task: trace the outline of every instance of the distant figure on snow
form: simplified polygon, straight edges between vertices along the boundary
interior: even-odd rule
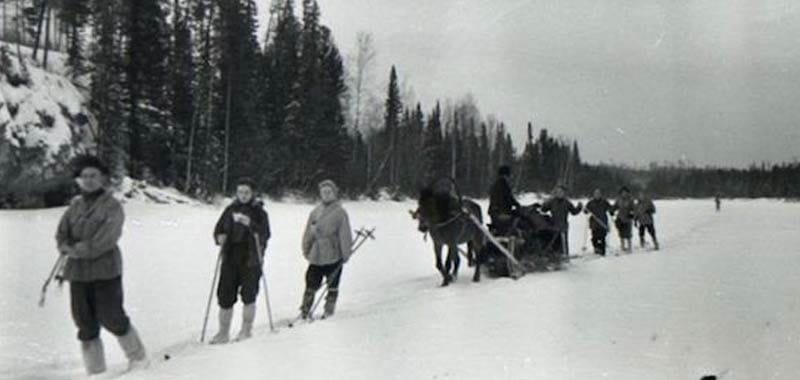
[[[635,220],[638,225],[640,242],[640,247],[645,248],[645,232],[648,232],[652,239],[655,251],[659,249],[659,245],[657,239],[655,230],[653,213],[654,215],[656,211],[654,203],[644,191],[640,191],[636,201],[635,214]]]
[[[717,193],[716,193],[714,198],[716,211],[719,212],[721,209],[721,196],[719,192]]]
[[[589,215],[589,226],[591,230],[591,239],[595,254],[605,256],[606,252],[606,237],[610,229],[608,223],[608,215],[613,215],[612,205],[609,202],[602,194],[601,189],[595,189],[593,193],[593,197],[584,208],[584,212]]]
[[[569,229],[568,218],[569,214],[575,215],[579,214],[583,207],[580,201],[577,206],[567,199],[565,194],[566,188],[562,185],[558,185],[554,188],[552,197],[543,204],[541,208],[542,212],[550,212],[555,227],[558,231],[563,255],[569,257],[568,234]]]
[[[631,252],[632,250],[631,238],[632,234],[632,221],[634,217],[634,201],[632,200],[630,190],[624,186],[619,190],[619,197],[612,206],[612,211],[616,213],[615,226],[617,229],[620,240],[622,251]]]
[[[302,251],[305,258],[309,263],[305,277],[306,286],[300,309],[302,319],[309,318],[316,293],[321,286],[324,277],[327,282],[327,292],[324,308],[324,317],[329,317],[334,314],[339,292],[339,285],[343,268],[352,253],[351,249],[352,239],[351,228],[347,212],[343,209],[338,198],[338,188],[332,180],[325,180],[318,185],[322,203],[311,212],[302,239]]]
[[[220,308],[218,318],[219,330],[209,343],[214,344],[227,343],[230,339],[230,330],[233,313],[233,307],[237,300],[237,293],[239,293],[243,304],[241,329],[235,340],[243,340],[251,337],[256,308],[255,302],[259,291],[259,283],[262,273],[264,255],[271,233],[267,214],[263,207],[263,203],[255,198],[255,183],[247,177],[237,180],[236,198],[223,212],[214,229],[215,242],[222,247],[222,261],[217,292],[218,304]]]
[[[93,156],[81,156],[76,159],[74,174],[82,194],[74,198],[60,220],[56,235],[59,253],[67,256],[63,272],[63,278],[70,282],[70,297],[72,317],[78,329],[78,338],[81,343],[81,351],[86,372],[90,375],[102,373],[106,370],[105,355],[100,333],[101,326],[116,336],[129,363],[128,369],[142,368],[149,364],[144,346],[123,307],[122,258],[118,242],[123,231],[124,215],[122,206],[107,188],[109,184],[109,170],[105,163]]]

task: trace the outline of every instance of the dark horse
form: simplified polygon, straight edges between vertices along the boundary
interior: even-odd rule
[[[475,267],[473,281],[480,282],[480,261],[476,258],[484,243],[484,235],[471,219],[469,214],[474,215],[479,223],[482,223],[481,207],[471,200],[462,200],[448,192],[437,192],[430,185],[420,190],[417,210],[412,212],[412,216],[419,221],[418,229],[422,232],[430,233],[433,243],[436,267],[442,275],[443,279],[442,286],[447,286],[457,276],[460,263],[458,245],[466,243],[468,248],[467,258]],[[443,266],[441,258],[442,246],[448,246],[448,254]]]

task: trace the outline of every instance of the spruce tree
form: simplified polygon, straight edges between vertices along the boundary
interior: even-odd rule
[[[147,169],[158,178],[170,184],[177,176],[171,152],[175,144],[174,133],[169,116],[169,100],[166,95],[169,75],[168,67],[169,33],[166,21],[166,13],[159,0],[138,0],[136,1],[122,1],[121,8],[122,13],[121,22],[124,44],[125,88],[126,130],[128,135],[130,159],[129,168],[134,176],[144,176]]]

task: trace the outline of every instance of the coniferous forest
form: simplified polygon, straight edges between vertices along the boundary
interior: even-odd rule
[[[360,34],[355,52],[343,52],[321,19],[322,10],[315,0],[285,0],[273,2],[265,35],[258,34],[256,0],[93,0],[33,1],[32,21],[41,5],[60,21],[58,47],[66,55],[71,79],[85,88],[96,136],[95,152],[111,163],[116,178],[128,176],[179,189],[200,198],[228,192],[236,178],[250,176],[264,192],[277,196],[289,193],[311,194],[320,180],[332,177],[350,196],[388,194],[399,197],[414,195],[420,186],[440,177],[455,177],[464,195],[484,197],[500,165],[511,165],[516,192],[545,192],[562,183],[573,196],[586,195],[598,187],[613,195],[620,186],[646,189],[655,196],[702,197],[718,194],[734,197],[797,197],[800,192],[800,164],[760,165],[745,169],[703,168],[664,165],[641,169],[583,162],[577,141],[552,134],[552,130],[527,125],[527,140],[513,142],[507,125],[495,115],[483,114],[473,96],[427,104],[415,101],[402,77],[402,67],[392,67],[389,72],[372,73],[382,84],[370,95],[365,82],[375,54],[368,34]]]

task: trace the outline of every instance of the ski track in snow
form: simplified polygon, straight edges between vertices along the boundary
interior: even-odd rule
[[[714,373],[725,379],[793,379],[799,371],[800,333],[796,270],[800,265],[796,250],[799,204],[765,200],[723,202],[722,213],[714,213],[712,200],[657,200],[656,224],[662,251],[641,250],[634,233],[634,253],[602,258],[578,258],[563,271],[529,274],[517,280],[484,278],[480,284],[471,283],[472,270],[463,259],[459,279],[449,287],[440,289],[430,241],[424,242],[406,211],[415,205],[411,202],[346,202],[353,228],[377,226],[376,241],[368,241],[345,268],[337,314],[333,319],[285,328],[285,321],[296,316],[305,264],[299,252],[300,235],[311,205],[288,203],[267,203],[273,234],[267,257],[269,291],[278,333],[269,332],[263,295],[259,295],[257,325],[252,340],[220,346],[200,345],[198,340],[217,250],[211,243],[211,229],[222,209],[210,206],[156,205],[133,201],[125,205],[127,220],[122,244],[125,266],[126,309],[139,330],[153,360],[150,369],[121,376],[125,379],[194,379],[198,378],[363,379],[695,379]],[[0,268],[0,365],[0,378],[69,379],[82,376],[78,346],[69,313],[68,289],[51,286],[45,308],[36,307],[42,282],[55,259],[54,230],[63,209],[29,211],[0,211]],[[113,336],[102,332],[112,378],[124,367],[124,359]],[[571,218],[570,246],[579,254],[584,240],[585,216]],[[207,337],[216,331],[216,305],[213,306]],[[238,331],[240,307],[237,303],[232,334]],[[609,235],[610,246],[618,252],[617,236]]]

